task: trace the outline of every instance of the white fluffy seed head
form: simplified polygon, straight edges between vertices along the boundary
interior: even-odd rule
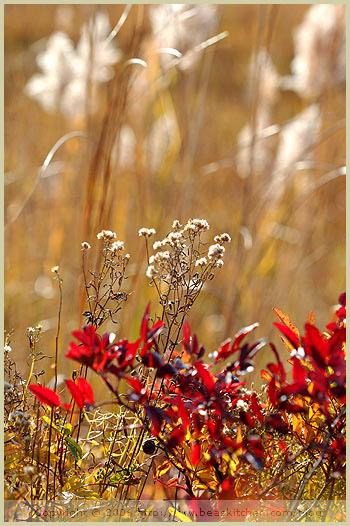
[[[148,238],[155,234],[156,234],[156,230],[153,228],[148,228],[142,227],[144,228],[139,229],[138,234],[141,238],[143,236],[146,238]]]
[[[91,246],[87,241],[86,243],[85,241],[81,243],[82,249],[83,250],[88,250],[92,247]]]
[[[220,259],[223,255],[225,251],[225,247],[221,245],[218,243],[215,244],[210,246],[208,250],[208,258],[212,260],[213,259]]]
[[[157,271],[154,266],[155,265],[149,265],[146,272],[146,276],[151,279],[155,277],[157,275]]]
[[[97,239],[101,239],[105,241],[110,241],[117,238],[117,237],[116,233],[109,230],[103,230],[97,234]]]

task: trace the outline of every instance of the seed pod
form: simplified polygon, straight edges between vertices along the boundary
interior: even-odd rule
[[[142,448],[145,453],[151,455],[149,454],[153,454],[155,452],[156,446],[154,441],[150,439],[147,439],[143,444]]]

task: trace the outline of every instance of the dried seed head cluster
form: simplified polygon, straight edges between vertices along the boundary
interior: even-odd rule
[[[106,241],[110,241],[117,238],[117,237],[116,233],[109,230],[103,230],[97,234],[97,239]]]
[[[37,327],[28,327],[26,330],[26,336],[28,337],[31,347],[39,340],[42,329],[42,326],[40,325],[35,326]]]
[[[151,236],[156,234],[156,232],[154,228],[148,228],[142,227],[144,228],[139,229],[138,234],[141,238],[143,236],[146,238],[152,237]]]
[[[225,233],[214,237],[216,243],[208,248],[208,244],[202,240],[202,236],[210,227],[206,219],[189,219],[184,226],[178,219],[173,221],[171,230],[164,238],[153,243],[153,254],[149,255],[147,243],[148,264],[146,275],[156,288],[167,317],[175,317],[179,314],[185,315],[196,299],[206,281],[213,279],[215,269],[222,267],[225,249],[223,245],[231,240],[229,234]],[[152,229],[141,229],[138,234],[146,237],[146,243]]]
[[[208,250],[208,256],[209,260],[216,260],[220,259],[223,255],[225,251],[225,247],[221,245],[218,243],[215,244],[210,246]]]
[[[124,242],[122,241],[116,241],[114,242],[113,242],[110,248],[110,251],[114,253],[114,254],[118,252],[119,251],[124,249]]]
[[[231,242],[231,238],[229,234],[227,233],[223,233],[223,234],[215,236],[214,239],[215,242],[218,243],[227,243]]]
[[[8,419],[10,424],[16,431],[22,433],[20,434],[24,436],[28,436],[30,432],[31,422],[31,414],[26,414],[20,410],[15,410],[9,414]]]
[[[174,220],[172,227],[174,228],[163,240],[157,241],[153,244],[153,249],[158,252],[150,256],[146,276],[152,279],[156,277],[160,280],[179,286],[186,287],[186,284],[191,284],[191,288],[196,288],[201,285],[198,279],[193,279],[195,267],[207,268],[207,274],[204,280],[209,277],[209,271],[223,266],[223,262],[222,258],[225,251],[224,247],[221,243],[226,243],[231,241],[229,234],[225,233],[215,236],[214,240],[216,244],[210,246],[208,251],[205,255],[204,249],[205,245],[201,239],[201,234],[210,228],[208,222],[204,219],[189,219],[184,227],[179,220]],[[168,250],[162,251],[157,250],[168,246]],[[152,229],[142,229],[138,232],[144,231],[147,232]],[[146,236],[146,232],[142,234]]]
[[[87,318],[87,322],[97,327],[109,319],[116,323],[113,317],[121,308],[121,303],[127,300],[129,294],[122,290],[123,283],[126,278],[126,268],[130,259],[130,253],[124,254],[125,246],[124,242],[119,240],[116,242],[117,234],[110,230],[103,230],[97,234],[97,239],[103,240],[102,256],[99,270],[85,270],[86,263],[83,256],[83,271],[88,304],[89,308],[82,314]],[[82,248],[83,252],[91,247],[88,242],[82,242]],[[93,277],[89,282],[87,278],[88,273]]]
[[[196,266],[200,266],[202,267],[207,265],[208,261],[206,257],[203,257],[201,258],[197,260],[196,259],[195,266],[198,267]]]

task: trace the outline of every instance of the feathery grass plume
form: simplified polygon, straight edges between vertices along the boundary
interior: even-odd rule
[[[124,124],[120,129],[120,133],[115,142],[111,155],[111,159],[112,163],[118,167],[123,170],[132,170],[135,168],[136,154],[136,139],[134,131],[132,127],[128,124]]]
[[[149,134],[146,139],[146,148],[148,152],[147,161],[150,172],[154,173],[158,171],[163,163],[169,148],[171,145],[178,130],[178,124],[176,121],[175,116],[170,113],[165,113],[156,119],[153,123]]]
[[[176,56],[180,59],[178,63],[181,69],[186,70],[194,66],[200,57],[200,52],[190,53],[190,52],[209,37],[216,30],[219,18],[217,6],[212,5],[166,4],[150,8],[149,13],[153,34],[153,38],[158,48],[162,50],[161,57],[161,62],[163,66],[167,65],[171,59],[172,54]],[[181,53],[176,54],[176,51]]]
[[[344,87],[346,76],[346,45],[345,22],[345,4],[318,4],[310,7],[300,25],[295,31],[294,39],[295,47],[295,55],[291,65],[292,76],[285,77],[282,84],[285,89],[291,89],[295,91],[302,97],[316,97],[320,95],[327,89],[333,87]]]
[[[317,104],[312,104],[299,114],[293,119],[283,126],[279,136],[279,142],[277,152],[275,158],[270,188],[268,190],[272,200],[277,202],[282,194],[290,176],[297,170],[298,162],[312,158],[312,149],[317,143],[322,123],[322,116],[320,108]]]
[[[67,34],[63,32],[56,32],[48,38],[45,51],[37,55],[37,63],[42,73],[33,75],[25,87],[25,92],[28,96],[37,100],[47,112],[58,110],[70,117],[83,114],[86,108],[88,93],[88,84],[93,85],[109,81],[113,76],[112,66],[119,61],[121,54],[114,42],[107,39],[111,31],[108,15],[103,12],[98,12],[95,17],[90,19],[81,29],[81,36],[76,48]]]
[[[247,93],[250,101],[256,101],[256,112],[253,125],[252,123],[246,124],[237,137],[237,145],[238,151],[236,157],[236,164],[237,174],[242,178],[247,178],[252,168],[254,173],[263,174],[271,163],[272,154],[269,133],[264,132],[271,124],[271,115],[274,104],[276,100],[279,87],[280,78],[273,63],[271,56],[265,48],[261,48],[256,55],[252,56],[249,67],[248,88]]]

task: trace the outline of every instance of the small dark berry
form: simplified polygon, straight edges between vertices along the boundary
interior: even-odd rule
[[[144,452],[147,454],[152,454],[155,452],[156,446],[154,441],[149,439],[144,442],[142,447]]]

